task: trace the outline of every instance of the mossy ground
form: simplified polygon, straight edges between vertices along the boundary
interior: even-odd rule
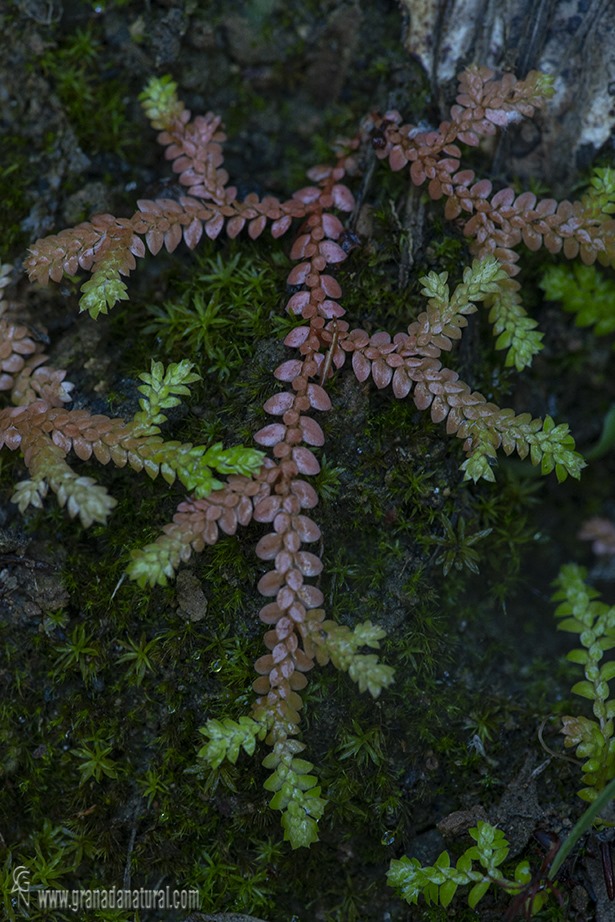
[[[527,815],[510,804],[525,771],[548,759],[536,737],[542,721],[565,707],[574,670],[560,661],[567,644],[555,634],[548,588],[561,562],[584,554],[574,536],[580,520],[608,500],[609,458],[585,474],[581,485],[541,482],[526,465],[502,462],[496,485],[460,485],[460,446],[414,407],[338,374],[330,388],[335,409],[323,421],[327,440],[318,481],[326,573],[321,584],[330,616],[349,624],[370,619],[389,631],[383,657],[396,668],[396,683],[375,704],[332,669],[313,672],[305,697],[303,736],[329,802],[317,845],[301,855],[289,851],[262,785],[265,774],[257,757],[212,772],[198,762],[199,729],[209,717],[238,716],[250,708],[254,661],[261,653],[260,599],[254,588],[263,568],[252,551],[260,528],[222,541],[186,566],[177,585],[145,592],[122,578],[130,549],[147,544],[170,517],[181,493],[122,469],[93,472],[119,501],[108,527],[83,530],[48,501],[45,510],[20,518],[7,501],[21,468],[11,456],[2,460],[2,737],[3,893],[10,918],[13,865],[26,864],[34,886],[86,887],[120,885],[129,871],[133,886],[199,887],[203,911],[245,911],[274,922],[476,919],[466,908],[408,910],[384,884],[388,861],[406,850],[428,861],[444,846],[435,824],[453,811],[484,812],[515,830],[514,847],[524,849],[539,824],[561,829],[580,812],[577,769],[555,759],[531,783],[536,805]],[[91,210],[129,210],[136,195],[160,195],[163,166],[134,100],[150,73],[172,72],[193,110],[220,110],[229,133],[227,167],[250,188],[285,193],[303,183],[305,168],[328,157],[327,143],[371,108],[398,105],[410,119],[430,114],[420,75],[402,54],[396,5],[237,3],[152,4],[66,4],[62,20],[36,19],[34,5],[12,4],[1,20],[12,63],[38,91],[43,124],[29,124],[22,96],[7,137],[13,161],[0,171],[3,211],[2,259],[19,258],[28,239],[84,218]],[[196,254],[147,260],[130,282],[131,303],[95,323],[76,315],[77,284],[49,294],[28,293],[29,311],[49,327],[54,360],[69,366],[82,406],[127,417],[136,409],[138,375],[154,359],[192,359],[203,376],[190,401],[170,419],[174,439],[247,444],[263,422],[262,404],[275,388],[270,372],[286,353],[280,339],[291,323],[283,312],[287,242],[209,244]],[[517,381],[493,351],[488,326],[476,319],[454,361],[472,385],[502,403],[568,420],[583,444],[595,442],[614,391],[607,377],[608,347],[535,299],[547,346],[533,371]],[[397,217],[404,197],[402,179],[380,171],[368,243],[353,253],[340,276],[350,320],[368,330],[403,328],[421,307],[418,278],[432,267],[458,278],[466,256],[462,240],[431,206],[416,268],[405,274],[409,240]],[[502,919],[503,903],[492,896],[481,905],[480,919]],[[97,913],[95,919],[132,920],[134,913]],[[540,275],[540,263],[530,264],[529,284]],[[351,48],[338,45],[341,34],[352,36]],[[564,918],[556,907],[541,918]]]

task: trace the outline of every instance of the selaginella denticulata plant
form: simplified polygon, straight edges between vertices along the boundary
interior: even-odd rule
[[[533,71],[523,81],[474,66],[461,75],[459,94],[448,121],[429,131],[404,123],[397,111],[367,118],[355,139],[337,143],[335,164],[309,170],[310,183],[286,200],[249,194],[241,200],[223,167],[221,119],[211,113],[193,118],[180,101],[170,78],[152,79],[143,95],[144,107],[184,192],[176,198],[139,201],[135,215],[118,219],[108,213],[35,243],[25,264],[32,281],[45,284],[84,269],[92,274],[82,288],[81,309],[96,317],[127,297],[125,279],[145,252],[173,251],[182,240],[192,249],[203,238],[236,237],[245,229],[252,240],[268,228],[275,239],[297,228],[290,256],[297,263],[286,278],[293,291],[286,308],[300,323],[283,340],[294,354],[272,372],[281,385],[263,405],[273,420],[255,433],[254,440],[268,455],[237,455],[247,468],[220,481],[199,482],[157,541],[133,555],[127,573],[141,584],[165,584],[184,560],[253,520],[270,526],[255,548],[258,557],[269,564],[257,587],[267,601],[260,611],[268,652],[257,660],[256,700],[250,716],[207,722],[201,754],[213,767],[253,750],[257,739],[265,738],[272,750],[263,762],[272,772],[264,786],[273,792],[272,807],[281,810],[285,836],[295,848],[317,840],[317,824],[325,805],[311,763],[298,756],[305,747],[298,739],[302,690],[312,666],[331,662],[376,697],[393,681],[393,671],[362,647],[377,648],[385,632],[368,622],[350,628],[326,619],[323,592],[315,582],[324,567],[319,555],[308,549],[321,540],[321,530],[312,516],[319,499],[309,479],[320,471],[316,453],[326,438],[314,415],[332,409],[326,382],[348,362],[359,383],[371,379],[379,390],[391,385],[394,398],[408,397],[464,442],[464,479],[493,481],[497,449],[527,457],[545,473],[578,477],[584,464],[566,425],[497,407],[441,363],[481,301],[488,308],[499,348],[508,348],[506,362],[522,370],[540,348],[540,335],[521,305],[516,248],[520,245],[607,264],[615,254],[611,209],[615,185],[609,170],[596,174],[591,191],[579,202],[558,202],[505,188],[493,194],[491,183],[460,167],[460,144],[476,146],[481,138],[534,112],[550,94],[550,79]],[[474,259],[451,289],[446,273],[429,272],[422,280],[425,306],[403,332],[370,334],[346,321],[341,288],[333,273],[356,243],[342,222],[356,204],[347,182],[359,175],[370,150],[396,172],[409,167],[409,180],[445,202],[444,217],[461,225]],[[48,485],[65,501],[44,451],[34,455],[28,447],[31,432],[51,450],[53,466],[72,449],[80,457],[125,464],[122,437],[160,438],[138,426],[157,425],[157,417],[121,424],[82,417],[34,394],[19,407],[1,411],[0,428],[3,446],[21,450],[32,477],[15,494],[22,508],[41,499]],[[130,464],[174,478],[182,466],[167,453],[154,470],[144,456],[134,463],[128,450]],[[174,451],[195,463],[182,478],[185,485],[207,459],[205,447],[176,446]],[[18,335],[6,331],[5,366],[25,353]],[[183,395],[192,369],[182,368],[182,381],[168,380],[166,395]],[[69,513],[83,516],[81,497],[67,501]],[[95,521],[105,520],[112,504],[99,503]],[[158,382],[167,380],[159,366],[151,372]],[[97,490],[89,479],[79,486],[86,492]]]

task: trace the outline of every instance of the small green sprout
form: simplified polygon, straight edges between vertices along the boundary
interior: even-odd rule
[[[142,633],[138,643],[130,639],[122,643],[122,647],[127,651],[117,658],[117,663],[129,663],[127,673],[134,678],[134,683],[139,687],[148,672],[153,672],[155,668],[156,648],[161,639],[161,636],[154,637],[148,642],[144,633]]]
[[[72,754],[79,758],[80,785],[91,779],[100,782],[105,776],[116,780],[119,771],[116,761],[109,757],[113,749],[113,745],[103,741],[96,737],[84,741],[79,749],[72,750]]]
[[[470,829],[469,834],[475,843],[460,856],[455,865],[451,865],[451,857],[447,851],[442,852],[433,866],[422,866],[418,859],[405,856],[401,859],[392,861],[387,875],[389,884],[410,904],[417,904],[421,896],[430,904],[449,907],[459,887],[471,886],[467,900],[470,908],[474,909],[494,883],[513,896],[520,894],[531,879],[528,861],[517,863],[512,879],[505,877],[500,868],[509,854],[509,844],[502,830],[480,820],[475,827]],[[529,910],[532,915],[541,909],[548,897],[544,891],[533,896]]]
[[[86,632],[85,625],[79,622],[72,631],[69,639],[57,647],[57,654],[53,669],[53,676],[58,678],[71,671],[77,669],[81,672],[83,680],[87,683],[97,671],[98,665],[96,661],[100,655],[100,649],[95,643],[92,636]]]
[[[583,667],[584,679],[572,686],[572,692],[592,702],[593,719],[580,715],[562,717],[562,732],[565,736],[565,747],[576,747],[576,755],[585,761],[582,767],[585,785],[578,793],[582,800],[592,802],[615,776],[615,738],[614,734],[615,700],[610,697],[609,683],[615,676],[615,661],[602,662],[605,652],[615,647],[615,607],[599,601],[599,592],[585,583],[586,571],[577,565],[570,564],[562,567],[555,584],[558,588],[553,598],[560,603],[555,612],[559,629],[578,634],[582,647],[568,652],[567,659]]]

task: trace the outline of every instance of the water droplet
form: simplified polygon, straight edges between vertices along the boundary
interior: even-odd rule
[[[213,661],[210,667],[210,671],[216,673],[221,671],[222,667],[222,661],[220,660],[216,660],[214,661]]]
[[[395,841],[395,835],[392,831],[388,830],[382,835],[381,844],[387,846],[392,845]]]

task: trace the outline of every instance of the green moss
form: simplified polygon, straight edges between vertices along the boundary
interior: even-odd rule
[[[34,167],[30,163],[28,155],[28,143],[23,137],[4,134],[0,138],[0,224],[2,231],[0,242],[0,263],[6,262],[14,257],[15,253],[24,248],[28,242],[28,233],[22,229],[21,223],[33,202],[34,196],[32,191],[37,177]]]
[[[279,274],[272,271],[270,260],[257,252],[247,255],[236,243],[221,252],[212,244],[203,247],[195,257],[195,265],[186,281],[181,283],[178,296],[160,305],[148,305],[146,309],[151,318],[144,328],[144,333],[159,338],[167,354],[194,355],[203,364],[206,377],[222,383],[244,365],[254,348],[254,343],[268,334],[281,337],[296,324],[275,310],[280,301]]]
[[[100,27],[91,20],[85,28],[78,28],[73,32],[62,36],[57,46],[46,51],[36,65],[53,83],[56,92],[80,143],[86,151],[97,153],[104,151],[125,152],[135,141],[134,129],[126,113],[125,102],[126,87],[120,79],[105,77],[105,45]]]

